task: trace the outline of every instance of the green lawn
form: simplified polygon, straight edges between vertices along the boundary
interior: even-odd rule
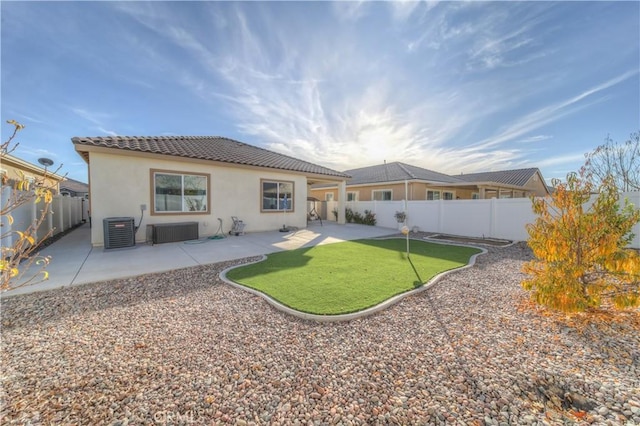
[[[410,240],[410,262],[406,256],[406,239],[388,239],[383,240],[359,240],[318,246],[270,254],[265,261],[233,269],[226,274],[228,278],[238,283],[265,293],[282,304],[303,312],[325,315],[341,314],[359,311],[375,305],[393,296],[420,286],[439,273],[466,265],[472,255],[479,253],[480,249]]]

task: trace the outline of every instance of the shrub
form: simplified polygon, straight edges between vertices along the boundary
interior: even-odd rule
[[[345,210],[345,218],[347,223],[354,223],[375,226],[376,222],[375,214],[368,210],[364,210],[364,215],[358,212],[354,212],[351,208],[347,207]],[[338,215],[338,211],[334,209],[333,212],[337,220]]]
[[[376,225],[377,221],[375,217],[375,213],[373,213],[369,210],[365,210],[365,214],[363,220],[363,224],[367,225],[374,226]]]
[[[352,223],[354,220],[354,213],[352,209],[348,207],[345,210],[345,219],[347,223]]]
[[[632,239],[631,229],[640,219],[640,211],[625,201],[624,208],[620,209],[618,201],[619,195],[613,179],[609,177],[600,184],[597,197],[589,209],[585,209],[585,205],[589,200],[594,188],[588,177],[581,174],[568,174],[566,184],[557,184],[551,200],[533,199],[533,210],[538,216],[535,222],[527,227],[530,238],[528,242],[536,259],[524,264],[523,271],[531,276],[522,283],[525,289],[532,290],[532,300],[552,308],[568,312],[598,307],[605,301],[610,301],[618,308],[640,306],[640,258],[636,252],[625,248]]]
[[[398,223],[404,223],[406,219],[406,212],[402,211],[396,211],[394,215],[395,218]]]

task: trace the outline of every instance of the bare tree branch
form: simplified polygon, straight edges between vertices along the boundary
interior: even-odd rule
[[[631,134],[629,139],[621,144],[616,143],[608,135],[605,139],[605,143],[599,146],[592,152],[585,155],[586,159],[584,168],[598,186],[606,177],[610,175],[614,177],[616,185],[619,191],[626,192],[640,190],[640,131]]]

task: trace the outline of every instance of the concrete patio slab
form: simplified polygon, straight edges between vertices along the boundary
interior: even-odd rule
[[[92,247],[90,241],[90,228],[88,224],[83,225],[41,251],[42,255],[51,256],[51,261],[47,268],[49,279],[45,282],[21,287],[2,293],[1,297],[5,297],[68,286],[165,271],[267,254],[275,252],[357,239],[381,237],[397,233],[395,229],[353,224],[339,225],[332,222],[324,222],[322,227],[318,222],[311,222],[308,228],[286,232],[276,231],[246,234],[241,236],[228,236],[224,239],[214,240],[204,238],[195,242],[184,242],[153,245],[147,244],[139,244],[132,248],[109,250]]]

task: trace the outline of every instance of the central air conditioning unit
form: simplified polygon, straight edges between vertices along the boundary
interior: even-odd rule
[[[133,217],[113,217],[103,219],[104,241],[104,248],[107,249],[126,248],[135,246],[135,226]]]

